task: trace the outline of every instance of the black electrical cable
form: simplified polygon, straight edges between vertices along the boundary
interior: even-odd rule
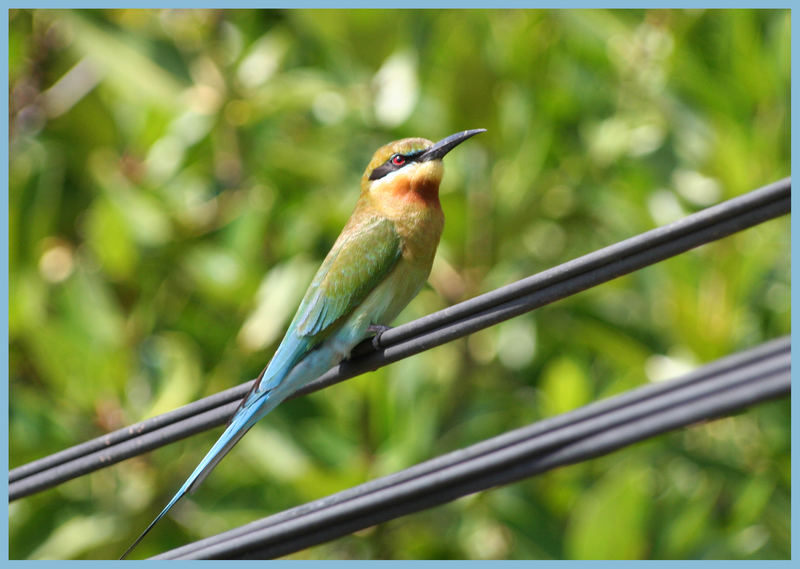
[[[214,559],[279,557],[394,518],[438,505],[472,493],[515,481],[560,466],[586,460],[669,430],[725,415],[749,405],[790,394],[790,337],[785,337],[719,360],[677,379],[646,386],[516,430],[417,465],[413,467],[203,540],[158,555],[154,559]]]
[[[698,246],[790,212],[791,178],[785,179],[690,215],[673,223],[644,233],[411,322],[386,331],[380,337],[380,349],[375,350],[368,341],[356,348],[351,359],[338,365],[296,392],[292,397],[304,395],[463,336]],[[236,408],[239,400],[249,390],[252,380],[182,407],[13,469],[9,474],[9,501],[20,498],[224,423]]]

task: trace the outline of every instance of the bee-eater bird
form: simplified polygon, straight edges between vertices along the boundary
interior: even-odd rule
[[[444,223],[438,192],[443,173],[442,158],[458,144],[486,129],[475,129],[456,133],[435,143],[423,138],[407,138],[387,144],[377,150],[361,178],[361,192],[353,213],[314,277],[278,349],[238,408],[225,431],[165,507],[121,557],[126,557],[161,518],[187,493],[195,489],[250,428],[289,395],[347,357],[355,346],[372,333],[383,331],[419,291],[428,278]]]

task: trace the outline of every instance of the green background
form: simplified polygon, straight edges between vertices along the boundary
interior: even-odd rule
[[[407,135],[438,139],[464,128],[488,128],[447,157],[441,196],[447,222],[429,284],[398,319],[406,322],[790,175],[790,13],[785,11],[10,11],[10,464],[11,468],[253,378],[269,358],[316,267],[335,239],[357,199],[359,177],[377,146]],[[790,332],[789,219],[785,216],[478,333],[312,395],[285,403],[251,431],[196,493],[159,524],[134,554],[142,557],[220,532],[651,381],[661,380]],[[640,443],[613,454],[411,515],[293,555],[297,558],[485,559],[498,558],[788,558],[790,554],[790,417],[788,399]],[[10,558],[116,558],[160,509],[221,432],[215,429],[10,504]]]

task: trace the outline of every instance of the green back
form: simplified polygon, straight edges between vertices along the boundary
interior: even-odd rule
[[[332,325],[348,314],[366,298],[367,294],[377,286],[395,266],[402,253],[401,241],[391,220],[376,218],[353,228],[335,244],[315,276],[299,308],[294,322],[296,334],[300,336],[324,335]]]

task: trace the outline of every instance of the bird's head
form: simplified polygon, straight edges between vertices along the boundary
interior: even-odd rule
[[[423,138],[408,138],[392,142],[378,149],[364,172],[362,179],[362,192],[371,194],[374,198],[408,199],[429,201],[435,198],[438,204],[438,190],[443,174],[442,158],[457,145],[474,135],[485,131],[485,129],[474,129],[460,132],[449,136],[435,143]]]

